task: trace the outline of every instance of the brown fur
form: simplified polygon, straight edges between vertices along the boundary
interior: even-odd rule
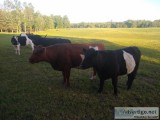
[[[90,46],[94,47],[98,46],[98,50],[104,50],[104,48],[105,48],[103,44],[58,44],[54,45],[47,47],[38,46],[33,52],[33,53],[29,59],[30,63],[37,63],[41,61],[44,61],[50,63],[54,70],[62,71],[64,81],[64,85],[65,83],[68,87],[70,85],[69,81],[70,73],[71,68],[75,68],[79,66],[82,61],[82,58],[80,56],[83,52],[84,47],[86,49],[90,48],[88,47]],[[95,75],[95,72],[94,73]]]

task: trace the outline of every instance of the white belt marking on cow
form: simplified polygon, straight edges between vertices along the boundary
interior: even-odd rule
[[[27,37],[28,37],[25,33],[21,33],[20,36]]]
[[[28,38],[28,36],[26,36],[26,45],[31,45],[32,51],[34,50],[34,44],[31,39]]]
[[[92,48],[96,50],[100,50],[98,48],[98,46],[92,47],[94,46],[89,46],[89,48]]]
[[[81,60],[82,58],[81,64],[84,59],[86,57],[82,54],[80,54]]]
[[[131,54],[124,51],[123,52],[123,56],[126,63],[127,73],[127,74],[131,74],[129,73],[133,72],[134,69],[136,65],[135,61],[132,55]]]

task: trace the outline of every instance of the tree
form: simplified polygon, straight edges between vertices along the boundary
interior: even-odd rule
[[[69,28],[70,26],[70,22],[67,16],[65,15],[63,18],[63,28]]]
[[[153,27],[160,27],[160,20],[154,20],[152,24]]]
[[[45,21],[45,29],[50,29],[54,28],[54,22],[52,18],[53,17],[47,16],[43,16],[43,17]]]
[[[24,8],[23,13],[23,20],[24,26],[23,24],[24,32],[28,31],[32,31],[32,27],[34,22],[33,23],[34,19],[34,8],[32,4],[31,3],[27,4],[25,1],[23,4]]]
[[[17,32],[21,32],[21,27],[22,13],[21,9],[22,10],[21,2],[17,0],[14,0],[11,6],[12,10],[13,8],[15,22],[16,26],[16,28]]]
[[[0,30],[1,32],[5,29],[6,25],[5,12],[6,11],[0,10],[0,17],[1,15],[0,20]]]
[[[56,29],[59,28],[63,28],[63,21],[61,16],[54,16],[54,26]]]

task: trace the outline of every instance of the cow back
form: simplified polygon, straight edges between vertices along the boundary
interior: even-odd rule
[[[18,38],[18,42],[22,45],[20,46],[25,46],[26,44],[26,40],[27,40],[25,36],[17,36]]]
[[[49,54],[51,54],[48,56],[55,57],[56,55],[57,59],[56,57],[57,60],[55,61],[61,61],[66,62],[64,63],[69,65],[67,66],[74,67],[78,67],[82,61],[81,54],[83,53],[83,49],[89,49],[89,47],[98,47],[100,51],[101,50],[104,49],[104,45],[102,44],[56,44],[48,47],[46,47]]]
[[[45,47],[48,46],[58,44],[67,43],[71,43],[71,41],[67,39],[55,38],[39,38],[41,39],[34,40],[35,45],[41,45]]]

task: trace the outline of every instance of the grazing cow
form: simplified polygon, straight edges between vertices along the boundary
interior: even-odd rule
[[[34,39],[34,41],[33,41],[35,45],[36,46],[40,45],[45,47],[56,44],[70,43],[71,43],[71,41],[67,39],[59,38],[43,38],[39,39]]]
[[[31,39],[33,42],[35,46],[41,45],[45,47],[48,46],[56,44],[65,43],[71,43],[71,41],[67,39],[61,38],[46,38],[46,36],[44,37],[39,36],[41,35],[26,34],[28,35],[22,34],[21,33],[21,37],[22,35],[27,37]]]
[[[31,56],[29,59],[30,63],[37,63],[43,61],[50,63],[54,70],[62,71],[64,83],[65,84],[68,86],[70,85],[69,82],[70,72],[71,68],[78,68],[82,61],[81,55],[83,52],[83,48],[88,49],[91,47],[96,49],[99,50],[104,50],[104,45],[102,44],[57,44],[52,46],[44,47],[40,46],[36,47]],[[94,74],[95,76],[95,73]]]
[[[14,36],[11,38],[11,42],[13,45],[16,51],[16,54],[20,55],[20,46],[31,45],[32,51],[34,50],[34,46],[42,45],[43,46],[47,46],[56,44],[61,43],[71,43],[71,41],[67,39],[55,38],[44,38],[38,35],[28,34],[23,34],[25,33],[21,34],[20,36]]]
[[[31,45],[32,51],[34,50],[34,44],[32,40],[25,36],[14,36],[11,38],[11,42],[14,47],[16,51],[16,54],[20,55],[20,46]]]
[[[140,50],[136,47],[127,47],[127,48],[116,50],[112,50],[96,51],[93,49],[84,50],[84,59],[80,66],[81,68],[86,69],[90,67],[91,67],[95,68],[100,79],[100,86],[98,92],[102,92],[104,84],[104,80],[111,78],[112,80],[112,84],[114,88],[114,94],[117,95],[117,86],[118,76],[126,74],[128,75],[127,88],[128,89],[130,89],[133,81],[135,78],[138,68],[140,60],[141,54]]]

